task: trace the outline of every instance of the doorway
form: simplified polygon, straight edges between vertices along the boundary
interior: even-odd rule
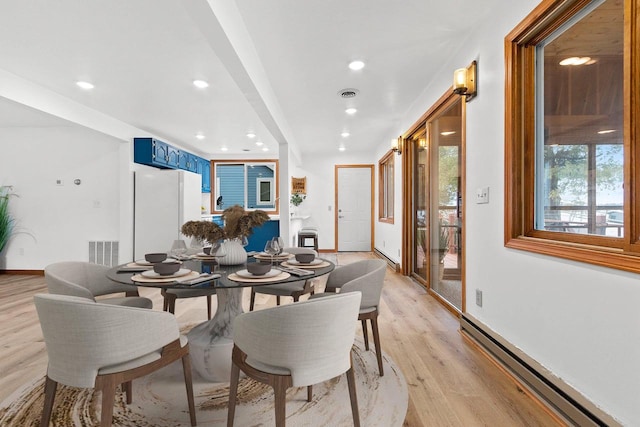
[[[454,311],[460,312],[464,310],[463,278],[464,274],[463,241],[464,147],[464,108],[462,98],[455,96],[447,96],[426,115],[422,122],[416,124],[405,138],[408,166],[404,179],[411,183],[405,189],[408,201],[405,207],[411,216],[405,215],[409,225],[405,228],[405,242],[410,256],[408,274],[427,288],[430,292]]]
[[[373,250],[373,211],[374,165],[335,165],[335,196],[336,200],[335,207],[335,239],[337,251],[363,251],[367,252]]]

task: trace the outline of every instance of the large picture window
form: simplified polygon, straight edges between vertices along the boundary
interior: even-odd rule
[[[506,37],[506,208],[505,240],[506,246],[633,271],[640,271],[638,233],[640,206],[632,204],[639,189],[640,178],[633,161],[640,149],[637,139],[638,89],[638,11],[636,2],[620,0],[577,0],[565,2],[544,2]]]
[[[269,213],[278,213],[277,201],[278,197],[277,183],[278,177],[278,160],[212,160],[214,185],[212,197],[212,213],[220,213],[229,206],[239,205],[248,210],[257,209],[265,210]]]

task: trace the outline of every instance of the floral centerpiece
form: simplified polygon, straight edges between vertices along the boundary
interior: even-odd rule
[[[224,243],[226,255],[220,259],[220,263],[228,265],[239,264],[246,261],[246,252],[241,243],[242,238],[250,236],[253,232],[253,228],[262,225],[270,219],[268,214],[261,210],[246,211],[244,208],[238,205],[234,205],[224,210],[221,216],[224,224],[225,225],[221,226],[211,221],[188,221],[181,227],[181,231],[185,236],[194,238],[211,243],[215,243],[224,239]]]

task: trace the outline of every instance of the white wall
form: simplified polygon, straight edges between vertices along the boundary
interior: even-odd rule
[[[504,201],[504,38],[537,4],[537,0],[525,0],[518,2],[504,2],[499,13],[495,14],[479,33],[471,34],[466,50],[453,55],[438,77],[424,92],[412,110],[407,113],[399,133],[406,131],[449,87],[453,70],[478,59],[478,97],[467,104],[466,279],[467,312],[480,320],[580,392],[603,410],[627,425],[637,424],[640,417],[637,388],[640,383],[640,371],[636,368],[640,357],[640,283],[637,275],[505,248],[503,243]],[[475,188],[490,186],[490,204],[473,204]],[[475,289],[483,290],[483,307],[475,306]]]
[[[88,260],[88,241],[93,240],[120,240],[121,174],[122,142],[97,132],[74,126],[64,127],[26,128],[0,128],[0,185],[13,185],[17,197],[11,200],[11,210],[17,221],[17,232],[3,252],[5,263],[3,269],[12,269],[38,270],[53,262],[65,260]],[[64,186],[56,185],[56,179],[62,179]],[[81,179],[80,186],[73,183],[74,179]]]
[[[304,220],[302,225],[318,227],[319,233],[319,249],[335,249],[336,245],[335,238],[335,165],[356,164],[377,164],[377,159],[370,152],[353,152],[345,151],[330,155],[313,153],[303,156],[302,164],[291,167],[291,175],[297,177],[307,177],[307,198],[299,207],[298,211],[299,215],[311,215],[308,219]]]

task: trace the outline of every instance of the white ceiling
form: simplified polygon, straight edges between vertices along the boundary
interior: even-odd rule
[[[441,69],[443,58],[460,49],[470,30],[471,19],[461,19],[460,10],[480,21],[500,0],[405,0],[401,1],[379,0],[165,0],[97,1],[0,0],[0,73],[22,80],[43,93],[56,93],[61,99],[89,108],[131,126],[143,136],[152,135],[210,157],[219,156],[224,145],[230,150],[226,153],[260,152],[254,141],[264,142],[272,158],[279,144],[289,144],[296,153],[336,152],[341,143],[350,151],[364,151],[399,134],[398,122],[435,74],[453,72]],[[0,126],[51,126],[57,119],[12,101],[19,97],[14,87],[0,81]],[[343,100],[337,93],[346,87],[360,90],[358,97]],[[367,64],[362,71],[351,71],[346,65],[357,58]],[[52,102],[37,108],[55,116],[63,116]],[[77,80],[87,80],[96,86],[89,92],[75,86]],[[211,85],[206,89],[194,88],[193,79],[204,79]],[[359,111],[350,117],[344,111],[350,105]],[[246,137],[248,130],[258,134],[253,141]],[[194,138],[199,131],[207,137],[203,141]],[[346,138],[339,136],[344,130],[351,134]]]

